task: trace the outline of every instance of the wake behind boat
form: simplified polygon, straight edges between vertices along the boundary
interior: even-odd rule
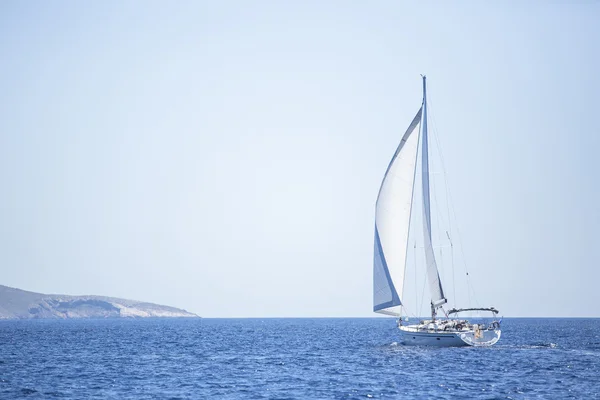
[[[423,75],[423,100],[422,105],[403,136],[385,173],[376,202],[376,212],[373,281],[374,312],[390,315],[398,317],[398,325],[402,338],[401,343],[408,345],[449,346],[489,346],[495,344],[501,337],[500,321],[495,319],[499,311],[494,308],[473,308],[453,309],[447,312],[443,308],[448,301],[444,293],[437,265],[435,251],[432,240],[432,234],[429,171],[429,153],[427,123],[426,77]],[[424,255],[424,267],[430,292],[431,318],[412,325],[405,325],[402,318],[404,303],[402,299],[405,281],[411,219],[415,197],[415,178],[420,163],[421,169],[421,182],[422,236]],[[459,314],[464,312],[491,312],[493,320],[488,323],[472,323],[468,320],[459,318]],[[438,311],[443,312],[443,317],[437,318]]]

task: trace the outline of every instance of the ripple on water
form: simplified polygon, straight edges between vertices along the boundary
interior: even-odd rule
[[[386,398],[399,397],[451,399],[469,397],[485,398],[574,397],[598,397],[600,369],[598,361],[600,339],[589,333],[600,331],[600,319],[570,321],[557,319],[504,319],[502,340],[491,348],[441,348],[407,347],[398,343],[397,330],[393,319],[369,319],[156,320],[4,321],[0,322],[0,398],[107,398],[130,399],[173,398],[189,399],[196,398]]]

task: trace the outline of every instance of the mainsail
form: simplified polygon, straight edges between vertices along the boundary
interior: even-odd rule
[[[428,143],[427,120],[426,93],[426,78],[423,76],[423,103],[422,107],[423,111],[422,132],[422,156],[421,160],[422,166],[422,186],[423,218],[423,231],[427,278],[429,285],[431,296],[432,306],[436,308],[446,303],[439,275],[436,261],[432,242],[431,229],[430,195],[429,176]]]
[[[373,290],[374,312],[392,315],[401,315],[401,300],[403,287],[411,210],[419,140],[418,135],[422,112],[422,107],[416,115],[404,135],[390,162],[382,182],[376,204],[375,242],[374,249]]]

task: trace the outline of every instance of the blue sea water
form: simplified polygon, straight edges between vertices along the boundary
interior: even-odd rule
[[[600,319],[504,319],[502,340],[490,348],[420,348],[397,345],[398,333],[393,319],[375,318],[371,319],[216,319],[66,320],[0,321],[0,399],[207,399],[275,399],[462,398],[507,399],[543,398],[556,399],[579,398],[600,398]]]

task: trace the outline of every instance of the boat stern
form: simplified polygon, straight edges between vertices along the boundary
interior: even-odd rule
[[[468,345],[482,347],[495,345],[494,344],[500,339],[501,333],[500,327],[496,329],[482,330],[475,330],[462,333],[459,334],[460,339]]]

